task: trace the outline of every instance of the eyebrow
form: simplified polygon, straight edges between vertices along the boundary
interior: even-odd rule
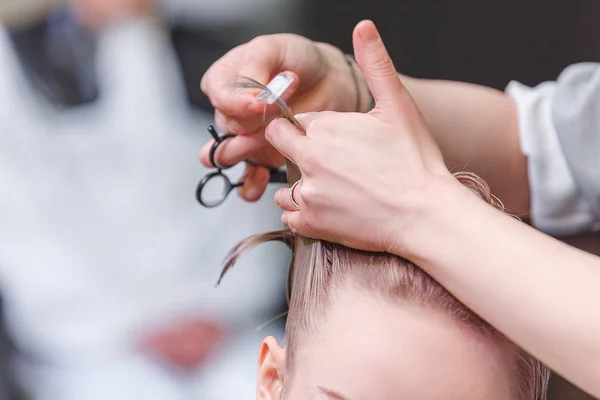
[[[335,400],[349,400],[349,399],[338,393],[332,390],[319,386],[316,388],[323,394]]]

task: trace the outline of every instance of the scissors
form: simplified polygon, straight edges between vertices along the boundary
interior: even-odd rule
[[[209,125],[207,129],[213,138],[214,142],[211,147],[209,155],[210,164],[217,170],[204,176],[197,186],[196,193],[196,197],[199,203],[205,207],[210,208],[218,206],[225,201],[228,196],[235,188],[243,186],[246,181],[233,182],[222,172],[234,166],[219,166],[214,158],[218,147],[225,141],[236,136],[235,134],[219,134],[213,125]],[[248,160],[244,160],[247,164],[258,167],[263,167],[268,169],[270,174],[269,183],[287,184],[286,172],[279,169],[258,164]],[[217,194],[213,193],[216,187]]]

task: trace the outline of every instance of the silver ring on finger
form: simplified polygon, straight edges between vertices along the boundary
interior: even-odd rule
[[[296,209],[300,209],[300,205],[295,201],[294,196],[294,192],[297,186],[300,182],[300,180],[298,180],[292,185],[289,192],[289,196],[292,204],[293,204]]]

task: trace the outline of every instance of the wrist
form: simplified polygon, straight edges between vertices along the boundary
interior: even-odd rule
[[[345,54],[343,51],[336,47],[326,43],[315,43],[323,56],[327,61],[328,68],[327,75],[327,79],[329,83],[328,93],[330,94],[329,109],[341,112],[367,112],[371,110],[372,97],[368,87],[360,69],[353,56]]]
[[[405,204],[402,210],[397,211],[393,222],[395,229],[389,244],[388,252],[405,258],[421,266],[430,262],[432,258],[437,258],[436,252],[442,253],[450,241],[450,237],[458,234],[454,228],[460,227],[466,218],[470,220],[474,218],[483,220],[486,212],[495,212],[494,208],[482,200],[471,190],[459,183],[452,175],[447,176],[433,176],[425,183],[417,196],[412,196],[411,204]]]

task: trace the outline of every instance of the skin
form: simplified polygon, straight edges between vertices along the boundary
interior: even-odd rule
[[[361,71],[354,65],[354,75],[341,51],[331,45],[311,41],[298,35],[279,34],[259,37],[230,51],[213,65],[202,78],[201,88],[216,108],[215,120],[221,130],[239,135],[217,154],[217,162],[228,166],[250,159],[266,165],[281,166],[284,159],[265,139],[264,107],[256,102],[253,96],[236,94],[227,88],[231,81],[242,74],[267,84],[278,72],[289,71],[297,77],[296,85],[286,91],[284,97],[296,113],[327,110],[344,112],[369,111],[370,103],[369,89]],[[510,211],[527,218],[530,205],[526,157],[520,152],[517,111],[513,100],[500,91],[468,83],[418,79],[401,75],[401,79],[418,106],[451,171],[466,169],[476,173],[486,180],[495,194],[501,198]],[[245,200],[256,201],[262,196],[268,181],[267,170],[250,168],[247,183],[239,192]],[[203,146],[200,156],[201,162],[210,168],[209,152],[212,141]],[[279,115],[276,107],[270,107],[267,121]],[[355,87],[354,77],[358,77],[358,94]],[[358,96],[359,110],[355,109]]]
[[[460,105],[466,99],[460,95],[459,84],[446,87],[455,91],[452,96],[432,83],[419,89],[408,80],[403,86],[372,21],[363,21],[356,27],[353,37],[355,54],[366,82],[378,105],[367,114],[325,112],[304,115],[301,119],[307,130],[306,138],[285,121],[276,120],[269,124],[264,136],[272,145],[300,168],[304,177],[293,193],[299,209],[290,202],[290,189],[280,189],[274,200],[284,211],[282,219],[292,230],[304,236],[337,242],[359,249],[390,252],[414,261],[462,302],[523,348],[570,381],[593,396],[600,397],[600,259],[563,244],[486,205],[452,178],[446,162],[462,163],[488,180],[493,191],[516,213],[529,209],[526,161],[518,150],[517,118],[514,104],[492,91],[474,89],[467,110]],[[222,80],[220,86],[203,88],[216,101],[226,93]],[[219,84],[219,76],[225,75],[217,62],[210,77],[211,85]],[[229,116],[241,124],[245,117],[234,110],[235,101],[230,101]],[[448,131],[461,137],[444,137],[444,126],[455,127]],[[481,138],[482,132],[493,134],[473,144],[470,139]],[[285,59],[278,59],[280,65],[293,70]],[[253,64],[252,69],[261,70],[261,64]],[[227,157],[237,158],[233,150]],[[205,162],[205,149],[200,157]]]
[[[506,400],[510,398],[510,365],[501,358],[492,344],[475,335],[438,310],[421,309],[402,302],[391,302],[368,292],[350,282],[332,293],[325,318],[318,319],[318,330],[310,333],[300,342],[292,376],[285,372],[285,352],[272,337],[264,340],[259,361],[258,400],[278,400],[284,384],[289,385],[286,400],[351,400],[372,399],[389,400],[412,399],[435,400]]]
[[[393,65],[372,22],[362,22],[355,30],[354,41],[357,58],[377,103],[376,109],[367,114],[315,113],[301,118],[308,128],[306,137],[285,121],[274,121],[267,129],[267,139],[302,170],[303,178],[294,195],[301,208],[295,208],[289,199],[289,189],[281,189],[276,196],[276,202],[285,210],[282,219],[293,230],[304,236],[339,242],[351,247],[375,251],[386,251],[410,259],[431,275],[463,303],[516,343],[561,375],[595,397],[600,396],[600,259],[564,244],[496,210],[480,200],[451,177],[421,114],[405,88],[396,77]],[[321,156],[335,153],[335,158]],[[367,208],[369,213],[355,212]]]

